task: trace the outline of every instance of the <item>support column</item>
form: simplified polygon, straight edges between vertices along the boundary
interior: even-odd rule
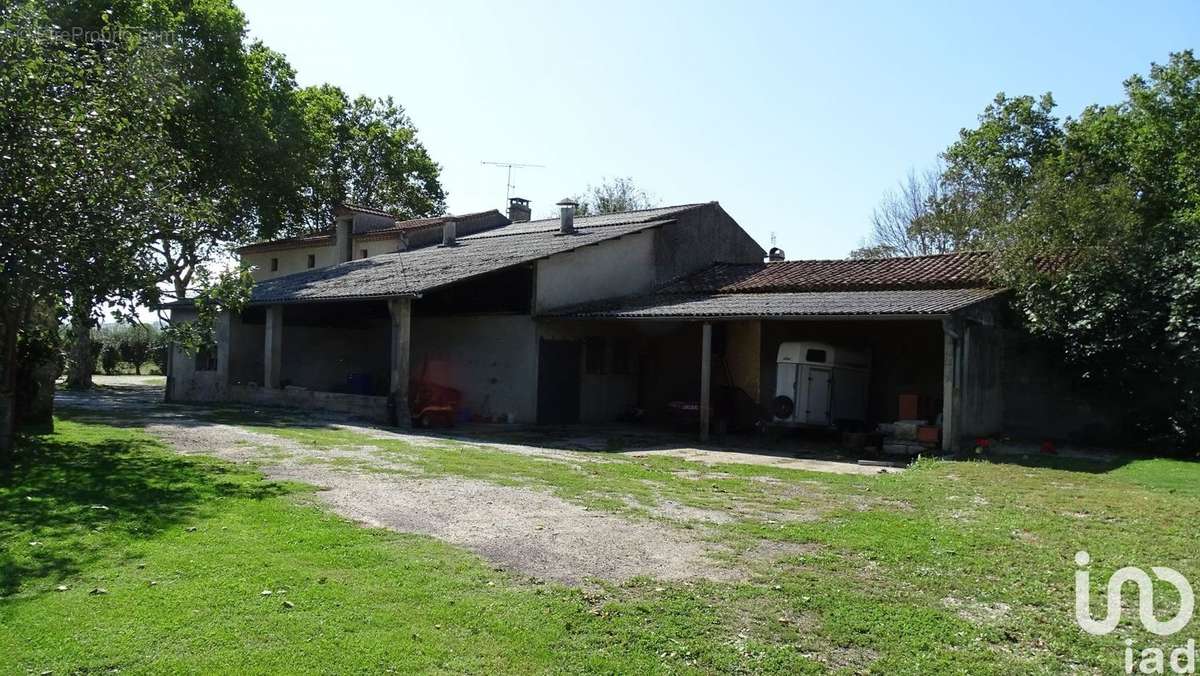
[[[961,375],[962,361],[960,356],[963,336],[961,323],[953,319],[943,319],[944,341],[942,431],[942,449],[946,451],[954,451],[959,441],[960,430],[959,419],[961,407]]]
[[[283,312],[283,306],[278,304],[266,308],[264,336],[264,364],[263,387],[269,389],[279,389],[281,385]]]
[[[711,412],[711,365],[712,343],[712,323],[704,322],[702,330],[701,381],[701,387],[699,407],[700,423],[700,441],[708,441],[710,432]]]
[[[215,321],[215,331],[217,366],[217,389],[220,397],[224,398],[228,395],[230,383],[230,370],[232,330],[233,318],[229,312],[220,312]]]
[[[411,425],[409,405],[409,381],[411,341],[411,298],[398,298],[389,300],[389,309],[391,316],[391,351],[390,402],[394,411],[394,424],[400,427],[407,427]]]

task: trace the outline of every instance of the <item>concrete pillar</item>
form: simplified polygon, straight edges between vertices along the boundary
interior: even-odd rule
[[[229,390],[230,382],[230,375],[232,328],[233,318],[229,312],[222,312],[217,316],[214,327],[215,333],[217,360],[217,389],[221,397],[226,396]]]
[[[700,423],[700,441],[708,441],[710,432],[711,412],[711,365],[712,343],[712,323],[704,322],[702,329],[701,380],[701,387],[699,407]]]
[[[944,337],[942,435],[942,448],[946,451],[954,451],[957,445],[960,432],[959,417],[961,409],[961,377],[962,361],[961,357],[963,334],[961,323],[953,319],[943,319],[943,333]]]
[[[394,423],[399,427],[410,427],[409,395],[411,336],[411,298],[397,298],[389,301],[389,309],[391,316],[391,353],[390,396],[395,418]]]
[[[264,364],[263,387],[269,389],[277,389],[281,387],[282,342],[283,320],[283,306],[276,304],[266,308],[264,335]]]

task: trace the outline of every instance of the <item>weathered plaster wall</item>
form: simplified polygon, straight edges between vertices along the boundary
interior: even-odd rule
[[[652,232],[641,232],[615,240],[606,241],[568,253],[553,256],[537,262],[535,313],[594,300],[618,297],[647,291],[653,287],[655,280],[653,247],[655,240]]]
[[[537,336],[535,324],[529,315],[471,315],[443,317],[413,317],[411,371],[414,380],[426,376],[433,382],[460,390],[463,395],[463,405],[475,415],[490,416],[512,414],[517,422],[530,423],[536,422]]]
[[[243,262],[254,267],[251,274],[255,281],[261,281],[308,270],[307,261],[307,256],[311,254],[315,255],[315,268],[325,267],[336,263],[334,248],[331,244],[318,247],[306,247],[263,252],[248,253],[241,256]],[[271,258],[279,258],[278,271],[272,272],[270,268]]]
[[[726,324],[726,347],[724,358],[729,384],[742,390],[757,403],[763,404],[761,389],[762,373],[762,325],[760,321],[735,321]]]
[[[693,273],[715,262],[738,262],[753,263],[762,261],[767,253],[718,205],[708,205],[677,216],[675,223],[669,223],[652,232],[655,240],[653,267],[656,285],[665,283],[683,275]]]

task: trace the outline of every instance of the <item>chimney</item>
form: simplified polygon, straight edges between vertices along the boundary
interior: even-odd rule
[[[511,223],[517,223],[527,222],[531,220],[531,210],[528,199],[517,197],[509,198],[508,217]]]
[[[445,221],[443,227],[443,238],[442,247],[451,247],[456,245],[456,240],[457,218],[453,216],[448,216]]]
[[[567,235],[575,234],[574,221],[574,216],[576,208],[578,204],[570,198],[565,198],[557,203],[560,208],[560,235]]]
[[[335,260],[340,263],[349,261],[353,259],[353,215],[345,215],[336,217],[335,224]]]
[[[772,247],[768,253],[768,262],[780,262],[785,261],[785,254],[783,250],[777,247]]]

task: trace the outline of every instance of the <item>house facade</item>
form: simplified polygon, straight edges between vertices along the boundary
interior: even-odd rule
[[[918,402],[920,418],[939,423],[947,449],[966,438],[1011,432],[1027,436],[1073,437],[1094,427],[1097,413],[1076,402],[1037,350],[1011,328],[1004,291],[989,284],[991,257],[984,252],[882,260],[788,261],[767,253],[715,202],[578,218],[565,202],[558,219],[528,220],[528,202],[517,200],[507,218],[495,211],[404,222],[356,206],[340,210],[333,230],[314,237],[252,245],[240,251],[258,280],[246,311],[218,322],[216,349],[210,354],[172,353],[167,396],[176,401],[233,401],[300,406],[346,412],[389,424],[406,425],[432,387],[455,391],[454,415],[460,419],[549,424],[600,423],[617,421],[686,422],[705,436],[713,429],[747,427],[778,405],[777,359],[782,344],[809,340],[859,351],[871,358],[862,425],[897,420],[901,395]],[[173,321],[187,321],[193,310],[185,305],[173,307]]]

